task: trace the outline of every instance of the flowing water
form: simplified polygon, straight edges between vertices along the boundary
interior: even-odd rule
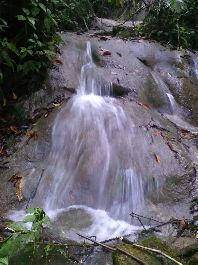
[[[71,236],[71,231],[82,230],[87,234],[97,236],[100,240],[119,235],[129,233],[138,229],[130,224],[130,213],[133,211],[139,213],[143,210],[145,202],[144,197],[144,183],[141,177],[132,166],[134,155],[132,146],[135,139],[133,120],[126,114],[122,107],[116,99],[111,97],[111,84],[103,85],[98,78],[97,73],[97,68],[93,62],[90,43],[87,43],[86,51],[83,57],[84,63],[81,69],[81,74],[77,93],[62,109],[58,114],[54,123],[52,133],[52,145],[45,174],[40,184],[33,205],[42,206],[51,218],[57,221],[63,218],[67,224],[62,222],[62,232],[68,236],[74,238],[74,232]],[[76,229],[74,224],[80,222]],[[76,220],[70,222],[70,218]]]
[[[110,238],[128,234],[135,236],[135,232],[143,228],[136,223],[131,222],[130,213],[133,212],[141,214],[145,210],[146,193],[148,189],[148,180],[143,179],[139,172],[138,167],[139,159],[136,154],[137,148],[142,143],[137,142],[137,134],[132,118],[123,108],[119,100],[112,97],[111,83],[105,84],[100,79],[97,73],[97,68],[92,59],[91,43],[87,43],[86,50],[83,55],[83,64],[81,68],[81,73],[76,95],[71,98],[65,105],[57,115],[52,130],[52,143],[46,167],[35,197],[32,206],[43,207],[47,214],[51,219],[56,232],[61,236],[75,240],[80,240],[76,232],[80,232],[89,236],[96,236],[97,240],[104,240]],[[16,213],[10,213],[10,218],[16,221],[22,221],[25,213],[24,210]]]

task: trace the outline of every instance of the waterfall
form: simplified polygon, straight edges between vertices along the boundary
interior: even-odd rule
[[[67,103],[57,115],[53,126],[52,135],[52,145],[48,160],[48,165],[39,187],[35,198],[34,205],[42,206],[51,218],[57,220],[60,214],[64,214],[68,217],[69,211],[78,215],[80,210],[81,217],[76,217],[76,223],[80,218],[82,222],[83,214],[89,215],[92,221],[85,230],[86,234],[93,235],[102,240],[112,236],[118,236],[138,229],[129,223],[131,211],[140,212],[144,209],[144,184],[142,179],[133,167],[134,152],[132,147],[135,140],[134,125],[132,119],[124,110],[119,101],[111,97],[111,84],[103,84],[97,74],[97,68],[92,59],[91,45],[88,41],[84,59],[84,63],[81,69],[81,73],[76,95]],[[70,237],[70,229],[63,228],[65,234]]]

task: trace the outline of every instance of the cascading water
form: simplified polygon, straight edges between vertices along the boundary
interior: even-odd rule
[[[75,222],[71,221],[71,225],[62,228],[65,235],[74,238],[75,231],[80,229],[88,235],[96,235],[98,240],[102,240],[114,236],[126,234],[138,229],[130,224],[130,213],[133,211],[139,213],[144,209],[144,184],[142,178],[137,173],[133,165],[134,154],[132,146],[135,140],[133,120],[124,111],[118,100],[110,97],[111,93],[111,85],[102,85],[97,75],[97,68],[92,59],[90,43],[87,43],[87,48],[84,57],[84,64],[81,69],[81,73],[79,85],[77,93],[62,109],[58,114],[53,126],[52,137],[52,145],[48,160],[48,165],[39,187],[33,204],[40,207],[43,207],[51,218],[55,218],[56,222],[61,215],[65,215],[67,225],[72,214],[76,213]],[[74,223],[81,221],[80,226],[74,227]],[[82,224],[84,218],[85,222]]]
[[[167,118],[178,126],[183,128],[184,129],[191,131],[193,133],[197,133],[197,128],[191,125],[187,122],[184,119],[184,111],[181,106],[179,106],[174,97],[170,93],[166,93],[166,94],[168,98],[170,103],[171,115],[169,114],[165,114]]]

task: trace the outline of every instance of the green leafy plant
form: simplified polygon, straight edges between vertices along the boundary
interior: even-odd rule
[[[25,265],[30,264],[44,260],[51,255],[61,255],[67,259],[68,256],[63,247],[55,245],[51,242],[46,242],[42,240],[42,234],[43,226],[49,225],[49,220],[42,208],[29,208],[26,212],[27,214],[22,223],[9,223],[9,229],[12,229],[13,233],[7,238],[2,242],[0,244],[0,265],[16,264],[17,265]],[[27,223],[32,223],[31,229],[27,229],[25,225]]]
[[[145,35],[150,38],[153,38],[164,43],[168,43],[180,48],[192,48],[197,49],[198,31],[198,21],[197,17],[198,7],[198,2],[195,0],[185,0],[181,1],[177,0],[162,0],[162,2],[154,4],[145,19],[143,26],[140,31],[140,34]]]
[[[17,6],[13,1],[9,0],[0,2],[0,80],[0,88],[3,93],[0,94],[9,96],[13,92],[20,96],[27,92],[26,85],[27,87],[26,81],[30,79],[35,73],[42,73],[49,65],[55,55],[57,47],[60,42],[60,38],[57,37],[56,32],[58,26],[55,17],[55,0],[27,0],[29,1],[22,0]],[[20,87],[24,86],[24,90]]]

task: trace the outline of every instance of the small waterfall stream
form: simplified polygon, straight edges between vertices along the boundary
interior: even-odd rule
[[[135,140],[133,120],[127,116],[122,107],[116,99],[110,97],[111,93],[111,85],[102,85],[97,76],[97,68],[92,59],[90,43],[87,43],[86,52],[84,56],[84,64],[81,69],[81,73],[79,85],[77,93],[62,109],[58,114],[53,126],[52,137],[52,146],[48,161],[48,166],[37,193],[35,200],[35,204],[39,206],[43,206],[49,216],[57,220],[60,214],[65,216],[67,223],[71,211],[75,216],[75,210],[77,215],[76,220],[81,219],[83,230],[87,234],[96,236],[101,240],[114,236],[129,233],[138,229],[130,224],[130,213],[133,211],[140,213],[144,207],[144,184],[142,179],[132,167],[132,163],[134,155],[132,147]],[[71,229],[75,230],[74,227],[63,228],[65,235],[70,236]],[[90,224],[83,224],[83,215],[89,216]]]

